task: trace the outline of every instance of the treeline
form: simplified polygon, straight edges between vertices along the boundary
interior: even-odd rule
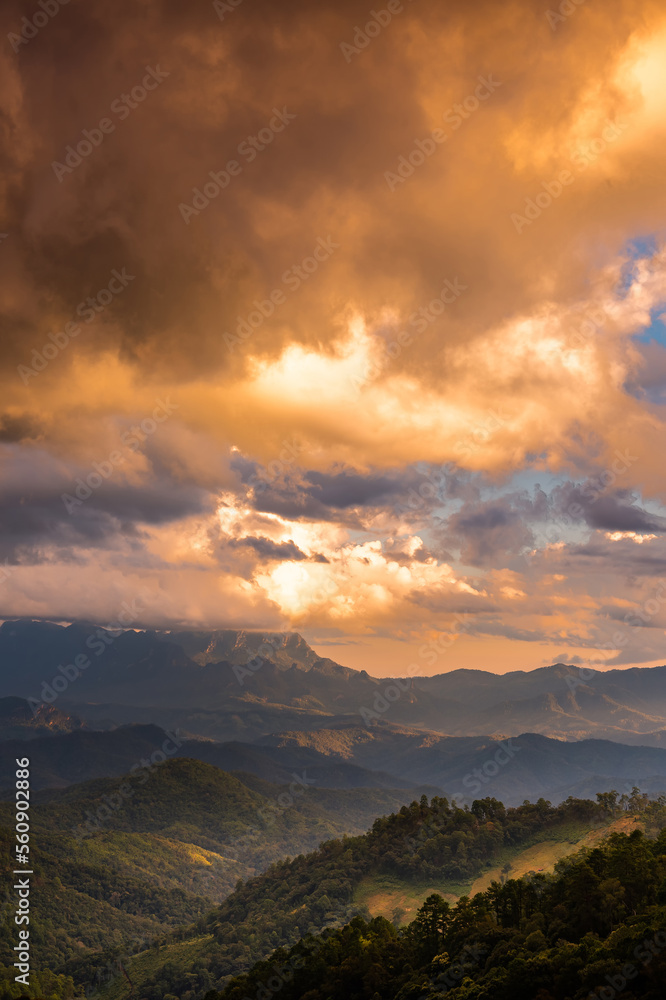
[[[414,802],[393,815],[376,820],[369,834],[328,841],[313,853],[278,862],[262,875],[237,884],[236,889],[220,906],[210,910],[210,902],[174,888],[155,887],[113,865],[95,847],[113,834],[93,836],[82,849],[88,858],[64,859],[36,849],[34,882],[37,918],[32,933],[37,968],[50,968],[71,978],[77,989],[104,988],[104,981],[118,977],[117,958],[132,972],[132,952],[150,950],[141,960],[140,1000],[162,1000],[166,996],[197,1000],[280,948],[289,947],[328,928],[339,928],[365,912],[355,898],[356,889],[368,876],[397,874],[414,885],[470,882],[506,851],[546,837],[573,841],[595,824],[604,824],[623,808],[642,812],[647,831],[666,826],[666,804],[649,802],[636,790],[624,803],[614,791],[598,796],[598,803],[571,798],[556,808],[544,800],[508,809],[492,797],[477,801],[464,810],[443,798]],[[9,914],[5,914],[0,959],[9,967],[14,934]],[[151,868],[170,865],[170,855],[161,858],[156,841],[156,856],[144,859]],[[59,836],[54,833],[52,845],[45,829],[42,838],[54,849]]]
[[[493,797],[474,801],[470,809],[461,808],[443,798],[434,797],[430,804],[423,796],[420,801],[402,809],[396,815],[378,819],[373,826],[369,851],[381,860],[379,871],[396,873],[413,880],[427,880],[435,877],[458,881],[466,881],[476,876],[485,862],[497,856],[503,848],[522,845],[534,835],[548,828],[570,823],[588,826],[607,812],[600,804],[571,798],[556,808],[542,798],[533,804],[526,801],[521,807],[507,809]]]
[[[279,1000],[438,1000],[446,994],[449,1000],[581,1000],[590,996],[628,1000],[663,1000],[666,977],[666,829],[653,842],[637,830],[630,834],[612,834],[602,846],[584,850],[557,863],[554,875],[538,874],[492,886],[472,899],[463,896],[453,908],[437,894],[429,897],[410,926],[399,930],[381,916],[369,922],[358,916],[341,929],[327,931],[319,938],[310,936],[290,949],[281,949],[247,973],[232,980],[223,991],[206,993],[206,1000],[267,1000],[279,994]]]
[[[165,954],[157,974],[140,988],[143,1000],[162,1000],[167,993],[188,1000],[194,1000],[211,987],[219,989],[228,977],[260,960],[275,949],[295,944],[299,939],[320,933],[323,928],[343,925],[363,910],[354,900],[355,890],[365,877],[374,874],[399,874],[414,884],[473,879],[506,848],[521,846],[550,829],[559,829],[559,836],[576,835],[609,817],[608,809],[599,803],[571,798],[556,808],[544,800],[507,809],[493,797],[475,801],[471,808],[461,808],[443,798],[434,798],[430,804],[425,796],[393,815],[378,819],[366,835],[329,841],[313,853],[277,863],[260,876],[238,884],[235,893],[193,927],[167,935],[153,944]],[[196,963],[185,963],[169,945],[176,941],[208,934],[213,936]]]

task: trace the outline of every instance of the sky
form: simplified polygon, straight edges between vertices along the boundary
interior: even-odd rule
[[[323,654],[381,677],[418,663],[423,674],[470,666],[500,672],[562,661],[608,668],[666,662],[666,469],[663,458],[666,405],[666,9],[648,0],[447,4],[423,0],[374,7],[349,2],[120,0],[37,5],[9,0],[2,13],[7,42],[1,46],[0,301],[0,616],[167,627],[297,629]]]

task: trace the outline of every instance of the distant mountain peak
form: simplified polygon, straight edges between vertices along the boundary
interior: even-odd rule
[[[201,665],[223,661],[244,666],[257,657],[272,662],[281,670],[297,669],[308,670],[314,667],[320,668],[320,664],[333,665],[333,661],[320,657],[299,633],[291,631],[277,631],[242,629],[221,629],[194,631],[164,631],[155,633],[156,638],[179,645],[190,658]]]
[[[51,705],[41,704],[34,714],[27,700],[14,696],[0,697],[0,739],[31,739],[39,736],[68,733],[84,728],[82,721],[76,716],[66,713]]]

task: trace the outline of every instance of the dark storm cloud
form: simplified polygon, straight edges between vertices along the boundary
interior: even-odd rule
[[[75,549],[117,547],[122,537],[139,542],[142,525],[164,525],[210,509],[211,501],[207,494],[195,486],[175,482],[160,477],[145,485],[134,486],[111,476],[106,481],[91,468],[68,471],[38,449],[28,455],[9,448],[3,456],[7,461],[4,478],[0,486],[0,556],[14,560],[20,555],[23,560],[40,562],[52,549],[58,549],[61,558],[64,550],[69,550],[68,558],[75,558]]]
[[[396,499],[406,497],[408,492],[422,481],[413,469],[362,473],[352,469],[324,473],[314,470],[289,469],[284,476],[273,477],[258,463],[244,456],[235,455],[230,465],[239,475],[244,485],[253,487],[252,505],[258,512],[271,513],[290,519],[336,520],[340,517],[349,526],[360,526],[360,522],[354,514],[355,510],[379,508]]]
[[[666,550],[661,539],[658,545],[654,542],[647,547],[639,545],[629,538],[613,541],[597,536],[585,544],[569,546],[563,558],[565,569],[567,563],[580,562],[584,568],[586,563],[590,572],[610,575],[620,573],[629,578],[638,577],[653,577],[660,578],[666,576]]]
[[[261,468],[260,464],[256,461],[250,459],[239,453],[234,453],[231,457],[229,464],[231,469],[237,473],[242,483],[246,485],[251,483],[252,477],[257,475]]]
[[[353,513],[390,507],[399,516],[423,516],[424,512],[446,500],[474,500],[478,498],[484,478],[483,474],[469,474],[453,468],[428,467],[424,473],[412,466],[380,472],[375,470],[363,472],[353,469],[333,470],[329,472],[285,467],[282,475],[273,476],[258,462],[237,453],[229,463],[244,485],[254,488],[250,500],[257,512],[273,513],[289,519],[314,519],[328,521],[340,518],[349,527],[360,526],[360,521]]]
[[[362,475],[358,473],[345,471],[337,474],[327,474],[314,471],[306,473],[305,479],[309,484],[307,491],[312,497],[327,506],[339,509],[363,506],[375,506],[404,491],[405,485],[398,477],[394,478],[386,475]]]
[[[666,532],[666,518],[650,512],[641,507],[636,494],[626,489],[608,489],[605,493],[599,481],[595,479],[583,484],[565,483],[555,488],[552,493],[553,511],[556,518],[568,518],[585,523],[592,528],[611,532],[620,531],[630,531],[649,534]]]
[[[244,0],[220,19],[210,0],[71,0],[16,52],[7,42],[0,49],[0,376],[4,377],[2,439],[23,442],[21,466],[2,463],[0,546],[16,559],[53,562],[15,571],[23,589],[5,588],[10,613],[70,617],[111,615],[127,578],[137,568],[153,592],[153,616],[220,625],[253,622],[259,628],[283,618],[341,630],[431,628],[456,605],[519,616],[521,581],[510,578],[503,597],[495,572],[532,541],[533,525],[547,520],[542,500],[489,488],[533,464],[559,476],[586,469],[615,449],[636,445],[644,490],[663,494],[661,426],[649,399],[626,393],[634,358],[629,339],[659,300],[660,257],[645,262],[645,284],[618,298],[610,275],[631,234],[662,225],[665,146],[654,142],[652,109],[662,101],[659,72],[646,72],[641,47],[661,38],[665,14],[657,0],[587,2],[553,32],[540,6],[517,0],[506,3],[404,2],[402,11],[361,50],[345,60],[340,45],[371,17],[369,9],[349,0]],[[70,515],[61,498],[109,452],[114,428],[151,411],[157,394],[175,394],[179,417],[146,447],[128,482],[120,472],[98,486]],[[517,229],[513,214],[565,169],[577,147],[597,141],[608,118],[627,118],[627,129],[549,208]],[[548,574],[559,559],[582,567],[580,594],[590,595],[596,573],[638,572],[648,553],[620,542],[597,555],[550,547],[542,558]],[[77,336],[61,347],[66,324],[125,268],[131,279]],[[569,350],[570,317],[597,300],[618,320]],[[272,542],[269,520],[256,512],[323,523]],[[312,600],[319,577],[354,597],[346,607]],[[4,9],[7,32],[38,6],[9,0]],[[410,172],[416,144],[438,129],[447,134]],[[269,562],[299,561],[296,591]],[[621,513],[602,504],[587,512],[616,527]],[[248,156],[240,151],[248,137],[278,128]],[[453,127],[446,112],[460,101],[475,107]],[[488,470],[492,484],[482,474],[443,472],[434,463]],[[319,239],[336,242],[326,260],[311,257]],[[663,43],[648,49],[647,67],[663,65]],[[242,168],[207,196],[232,159]],[[298,458],[281,459],[284,441],[299,440]],[[464,288],[454,302],[441,298],[443,282]],[[466,579],[457,552],[467,563],[491,568]],[[485,97],[473,97],[481,77],[494,83]],[[27,383],[16,365],[39,364]],[[401,161],[410,176],[386,182]],[[142,92],[147,71],[160,85]]]
[[[241,539],[229,540],[226,544],[231,548],[250,548],[264,561],[276,560],[283,561],[300,561],[309,558],[291,541],[277,543],[263,536],[247,536]]]
[[[310,520],[332,521],[339,520],[334,511],[330,510],[319,502],[295,489],[291,490],[273,485],[253,499],[253,508],[260,513],[272,513],[289,520],[297,520],[301,519]],[[360,526],[358,519],[353,517],[344,519],[346,524]]]
[[[24,414],[16,416],[5,413],[0,416],[0,442],[14,443],[37,438],[40,432],[38,422],[29,414]]]
[[[524,5],[477,2],[472,19],[463,2],[407,4],[366,50],[346,62],[340,48],[370,12],[352,1],[314,5],[306,0],[247,0],[220,21],[211,3],[180,5],[172,0],[98,0],[93,4],[69,3],[16,55],[6,46],[6,88],[12,98],[6,122],[4,211],[12,238],[3,249],[5,268],[25,292],[21,310],[10,294],[2,304],[8,331],[4,352],[14,366],[105,283],[112,268],[127,267],[136,279],[99,322],[105,337],[127,361],[147,363],[179,380],[213,363],[222,370],[242,363],[227,351],[221,336],[279,283],[283,272],[309,254],[316,238],[331,235],[344,247],[324,282],[337,303],[341,285],[373,312],[393,298],[413,307],[431,299],[445,275],[477,275],[475,298],[461,299],[465,338],[483,329],[502,301],[526,303],[535,297],[532,277],[543,272],[539,253],[530,253],[519,263],[514,231],[495,220],[503,252],[479,234],[480,218],[495,219],[479,195],[488,185],[479,183],[473,204],[467,196],[470,151],[478,168],[496,156],[497,187],[515,183],[513,164],[508,178],[499,176],[506,140],[501,109],[515,98],[515,78],[536,71],[547,87],[555,80],[564,100],[572,101],[580,81],[572,75],[562,83],[562,60],[579,65],[579,54],[559,53],[542,13]],[[387,187],[383,174],[458,101],[474,91],[480,75],[493,71],[501,82],[482,112],[457,137],[457,162],[441,169],[450,181],[437,206],[416,196],[416,185],[402,198]],[[269,321],[254,333],[254,344],[274,350],[287,340],[322,341],[335,335],[331,309],[321,310],[321,289],[312,282],[286,304],[278,325]],[[234,157],[242,172],[186,225],[179,209]],[[105,117],[115,126],[80,162],[59,178],[54,168]],[[250,160],[238,147],[273,120],[275,107],[297,116]],[[155,90],[114,110],[143,80],[148,66],[166,75]],[[436,58],[432,112],[424,109],[423,68]],[[428,346],[405,353],[400,365],[428,372]],[[5,25],[19,29],[25,6],[13,0],[5,8]],[[622,3],[607,21],[623,38]],[[463,337],[463,323],[448,317],[449,336]],[[548,56],[534,65],[534,38],[542,42]],[[196,329],[196,351],[184,332]],[[511,192],[520,205],[522,181]],[[92,338],[77,349],[95,351]],[[341,197],[340,212],[326,210]],[[444,52],[431,51],[441,38]]]
[[[104,336],[131,362],[150,354],[155,365],[180,376],[200,370],[206,359],[225,366],[230,360],[219,335],[251,308],[252,298],[276,284],[285,269],[303,258],[318,235],[306,218],[280,230],[279,240],[257,236],[258,206],[300,208],[304,192],[314,193],[323,185],[355,187],[377,182],[370,145],[358,149],[372,122],[378,142],[387,113],[385,87],[370,84],[361,103],[353,96],[359,70],[344,65],[338,42],[352,33],[358,10],[350,1],[321,8],[296,0],[279,5],[253,0],[220,21],[211,3],[182,6],[163,0],[136,5],[101,1],[93,5],[73,4],[62,8],[33,41],[6,57],[14,94],[20,91],[21,116],[5,122],[6,224],[13,237],[3,249],[5,267],[38,309],[17,311],[11,298],[4,306],[8,335],[3,342],[4,354],[16,365],[58,325],[76,318],[77,304],[105,285],[112,268],[126,267],[136,279],[103,319]],[[243,171],[202,217],[184,221],[178,205],[192,203],[194,188],[203,186],[235,156]],[[238,146],[274,120],[274,109],[296,116],[263,155],[239,154]],[[75,146],[106,117],[114,127],[86,156],[58,176],[52,163],[66,164],[68,146]],[[410,86],[395,87],[390,115],[401,115],[406,136],[419,115]],[[165,77],[140,105],[113,105],[143,81],[149,66]],[[5,11],[5,24],[19,28],[25,8],[15,1]],[[189,351],[182,335],[196,316],[197,352]],[[366,181],[360,181],[355,160],[366,158]],[[303,87],[302,72],[309,74],[313,87]],[[81,340],[80,350],[95,349]]]
[[[548,512],[548,499],[543,491],[537,489],[532,496],[524,492],[518,492],[480,502],[466,504],[456,513],[449,518],[443,536],[459,546],[463,563],[476,566],[501,565],[507,556],[515,555],[533,543],[534,535],[529,523],[544,519]]]
[[[598,500],[586,514],[587,523],[592,527],[612,531],[634,531],[644,533],[660,533],[666,531],[666,518],[650,513],[633,502],[636,498],[627,493],[623,495],[603,497]]]

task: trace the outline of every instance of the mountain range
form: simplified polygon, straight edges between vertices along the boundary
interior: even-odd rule
[[[31,740],[29,746],[32,789],[62,788],[91,779],[113,777],[169,757],[199,761],[247,780],[248,776],[277,785],[286,785],[303,775],[309,788],[385,790],[396,800],[408,794],[444,794],[462,804],[492,793],[511,806],[544,797],[557,804],[570,797],[593,797],[600,790],[614,788],[621,794],[629,794],[634,785],[654,795],[666,793],[666,748],[627,746],[604,740],[561,741],[530,732],[502,740],[490,736],[450,737],[382,722],[368,729],[343,721],[327,729],[270,734],[249,743],[180,738],[153,725],[126,725],[111,731],[80,730]],[[13,795],[14,759],[27,751],[25,741],[2,742],[3,755],[0,765],[0,795]]]
[[[320,657],[299,635],[234,630],[118,632],[87,623],[60,624],[21,620],[0,625],[0,799],[0,839],[10,848],[16,758],[30,756],[36,962],[89,986],[99,975],[101,961],[119,961],[146,1000],[183,996],[195,1000],[278,948],[365,915],[387,916],[397,924],[437,891],[454,899],[485,887],[515,865],[525,872],[553,865],[575,846],[594,845],[599,828],[632,832],[625,817],[666,792],[666,667],[589,672],[564,664],[498,675],[482,670],[458,670],[439,675],[380,679]],[[125,996],[125,971],[102,992],[111,1000]],[[11,913],[6,905],[2,911],[9,941]],[[663,796],[652,808],[665,820]],[[62,996],[74,989],[63,980]]]
[[[0,625],[0,695],[28,698],[32,707],[49,704],[97,729],[128,723],[148,723],[222,741],[251,741],[276,731],[312,731],[345,721],[371,728],[378,720],[452,736],[507,736],[530,731],[557,739],[576,740],[592,737],[630,744],[666,747],[666,666],[603,671],[585,670],[561,663],[529,671],[516,671],[498,675],[486,670],[457,670],[437,675],[379,679],[318,656],[299,635],[227,630],[203,632],[116,632],[80,623],[64,626],[51,623],[20,620]]]

